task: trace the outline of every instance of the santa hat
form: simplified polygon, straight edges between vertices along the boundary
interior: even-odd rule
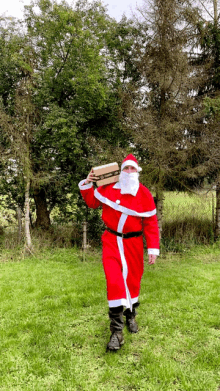
[[[136,158],[135,159],[134,155],[130,154],[123,160],[121,167],[121,171],[127,166],[131,166],[137,169],[138,172],[142,171],[142,168],[138,166],[138,162]]]

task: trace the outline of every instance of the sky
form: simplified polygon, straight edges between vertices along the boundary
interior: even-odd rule
[[[108,6],[107,7],[109,15],[119,22],[124,12],[127,17],[132,16],[132,10],[134,13],[138,5],[140,8],[144,0],[102,0],[103,4]],[[19,18],[22,18],[24,5],[29,5],[31,0],[0,0],[0,15],[4,14],[6,16],[11,16]],[[71,0],[67,0],[70,4],[75,2]]]

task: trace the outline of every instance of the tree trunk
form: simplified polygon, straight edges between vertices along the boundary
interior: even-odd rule
[[[216,211],[215,228],[215,238],[218,239],[220,235],[220,174],[219,174],[216,186]]]
[[[20,244],[22,237],[22,216],[21,209],[18,205],[17,209],[17,213],[18,229],[18,243]]]
[[[218,22],[218,11],[217,4],[217,0],[213,0],[214,14],[214,19],[216,25]]]
[[[31,253],[32,245],[32,244],[30,232],[30,221],[29,214],[30,216],[29,198],[30,180],[27,180],[27,182],[25,190],[25,239],[26,249],[30,251]]]
[[[35,189],[34,192],[34,199],[36,207],[36,216],[37,214],[36,223],[36,227],[48,230],[50,226],[50,219],[49,212],[47,208],[47,203],[46,196],[45,192],[43,188],[39,188],[41,189]]]

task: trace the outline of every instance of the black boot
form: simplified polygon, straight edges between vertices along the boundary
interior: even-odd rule
[[[135,303],[133,306],[132,311],[128,308],[125,310],[123,314],[126,316],[126,324],[128,328],[128,330],[132,333],[136,333],[138,332],[138,328],[137,321],[136,323],[135,317],[137,314],[136,308],[139,306],[139,303]]]
[[[111,335],[109,343],[107,345],[107,350],[113,350],[111,351],[119,350],[121,346],[124,342],[122,330],[123,330],[123,323],[124,325],[123,318],[123,306],[119,307],[110,308],[109,310],[110,326]]]

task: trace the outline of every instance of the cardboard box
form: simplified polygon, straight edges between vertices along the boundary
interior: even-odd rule
[[[93,171],[96,177],[98,177],[98,181],[97,179],[96,184],[98,186],[100,186],[112,183],[118,182],[119,178],[120,170],[119,172],[119,167],[117,162],[113,162],[115,163],[112,163],[96,167],[93,167]]]

